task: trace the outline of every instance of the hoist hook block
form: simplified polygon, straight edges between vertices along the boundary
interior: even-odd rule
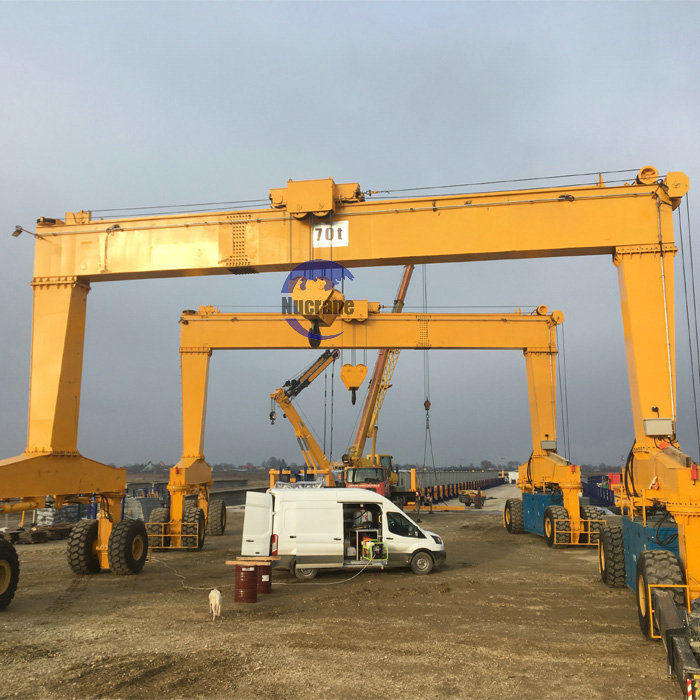
[[[350,364],[346,364],[341,367],[341,379],[347,388],[352,394],[352,404],[354,405],[356,401],[356,392],[364,380],[367,374],[367,366],[363,364],[354,365]]]
[[[424,403],[424,407],[426,412],[430,412],[429,411],[431,407],[431,403],[427,398]]]

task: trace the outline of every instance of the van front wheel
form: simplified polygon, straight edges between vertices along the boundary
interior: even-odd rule
[[[296,578],[300,581],[307,581],[311,580],[315,578],[319,570],[312,568],[304,568],[295,566],[294,571]]]
[[[426,575],[432,572],[434,565],[434,561],[432,556],[427,552],[421,551],[418,552],[412,557],[410,566],[414,574],[421,575]]]

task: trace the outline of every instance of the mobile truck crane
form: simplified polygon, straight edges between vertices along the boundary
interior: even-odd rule
[[[303,456],[308,474],[322,474],[328,487],[336,486],[332,466],[325,454],[291,402],[340,356],[339,350],[325,350],[320,357],[299,376],[288,381],[281,387],[271,394],[271,398],[279,407],[292,426]],[[270,469],[270,486],[273,487],[277,477],[282,477],[282,469],[276,470]],[[272,407],[269,416],[273,425],[277,417],[276,411]]]
[[[23,454],[0,461],[0,512],[29,508],[49,494],[60,499],[93,495],[103,504],[95,543],[100,568],[108,568],[108,541],[118,520],[126,475],[81,455],[76,448],[87,292],[93,282],[215,274],[245,274],[288,270],[314,256],[332,253],[333,261],[352,267],[609,254],[618,270],[635,433],[633,475],[638,493],[645,470],[658,477],[651,495],[677,522],[680,567],[688,588],[686,603],[700,597],[699,501],[693,463],[685,454],[661,446],[675,441],[675,337],[673,279],[673,213],[690,187],[686,174],[672,171],[661,178],[657,169],[646,165],[624,184],[607,185],[600,176],[597,183],[465,194],[460,193],[368,200],[357,183],[336,184],[332,179],[288,182],[286,187],[270,190],[271,208],[96,219],[87,211],[69,213],[62,219],[43,217],[36,222],[33,321],[27,448]],[[3,567],[11,573],[2,595],[6,605],[14,594],[18,579],[17,560],[3,550]],[[376,347],[397,347],[392,337]],[[633,495],[636,510],[641,499]]]

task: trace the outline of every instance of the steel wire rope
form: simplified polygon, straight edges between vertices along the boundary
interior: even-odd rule
[[[564,456],[566,456],[568,452],[568,448],[567,444],[568,440],[568,435],[566,430],[566,426],[564,410],[564,397],[563,390],[562,367],[563,362],[560,359],[557,363],[558,387],[559,391],[559,412],[561,415],[561,428]],[[557,346],[561,348],[560,335],[560,326],[556,326],[555,331],[557,342]]]
[[[429,347],[426,347],[423,351],[424,394],[425,398],[424,405],[426,416],[424,446],[423,468],[426,468],[428,445],[430,448],[430,452],[432,467],[435,471],[435,463],[429,413],[431,405],[430,400],[430,376],[429,353]],[[422,284],[423,314],[427,314],[427,264],[422,264]]]
[[[370,193],[385,193],[400,192],[419,191],[465,187],[522,182],[527,182],[578,177],[584,177],[607,174],[636,173],[640,169],[636,168],[627,169],[600,171],[584,173],[577,173],[536,177],[518,178],[483,181],[434,186],[423,186],[404,188],[393,188],[373,190],[369,190]]]
[[[566,350],[564,324],[562,322],[561,327],[562,362],[563,366],[562,369],[564,393],[565,423],[567,437],[566,442],[567,452],[566,457],[569,462],[571,461],[571,456],[570,452],[571,446],[571,440],[569,418],[568,395],[567,367]]]
[[[688,337],[689,356],[691,371],[691,380],[695,420],[698,454],[700,454],[700,420],[698,412],[697,395],[697,381],[695,367],[695,352],[697,352],[697,317],[694,313],[693,322],[696,332],[696,346],[694,352],[691,330],[690,315],[688,293],[688,285],[686,273],[686,259],[681,210],[679,206],[678,218],[683,279],[684,302]]]
[[[693,313],[695,330],[696,348],[696,365],[700,373],[700,341],[698,335],[698,318],[696,298],[696,289],[694,269],[694,260],[692,242],[692,232],[689,205],[689,195],[685,194],[686,207],[687,239],[688,241],[691,285],[693,302]]]

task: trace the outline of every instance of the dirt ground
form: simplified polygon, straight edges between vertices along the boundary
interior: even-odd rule
[[[223,563],[239,552],[243,511],[229,510],[229,531],[222,537],[208,538],[202,553],[158,553],[140,576],[118,578],[110,574],[76,577],[67,569],[64,541],[19,547],[22,570],[20,588],[12,605],[0,615],[0,696],[105,697],[366,697],[379,695],[403,697],[642,698],[677,698],[680,690],[666,675],[663,648],[641,638],[632,592],[608,589],[598,581],[594,549],[549,550],[542,539],[531,535],[510,536],[501,526],[500,509],[510,487],[501,487],[486,512],[422,514],[423,526],[445,537],[448,565],[427,577],[400,570],[363,574],[350,581],[346,572],[321,575],[314,582],[300,583],[284,572],[275,573],[273,593],[249,605],[233,603],[233,571]],[[223,591],[223,618],[212,624],[208,614],[208,590],[215,585]],[[185,577],[186,585],[204,590],[186,590],[175,571]]]

